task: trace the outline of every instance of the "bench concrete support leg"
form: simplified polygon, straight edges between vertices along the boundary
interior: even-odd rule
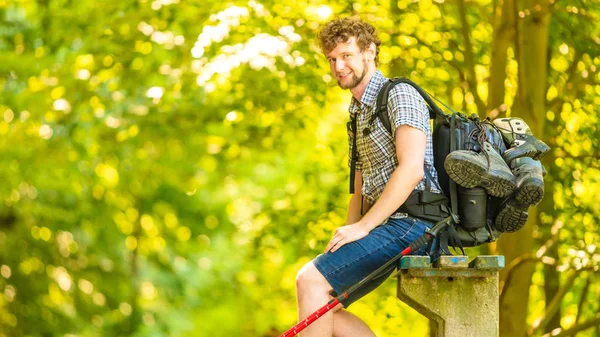
[[[397,292],[398,298],[431,320],[431,336],[440,337],[493,337],[499,335],[499,303],[498,272],[504,265],[504,256],[479,256],[469,264],[466,256],[442,256],[433,269],[428,266],[428,257],[408,256],[401,259]]]

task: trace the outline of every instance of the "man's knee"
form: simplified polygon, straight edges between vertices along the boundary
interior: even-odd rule
[[[300,294],[310,290],[311,291],[327,292],[332,289],[328,282],[325,278],[318,270],[314,265],[312,261],[304,265],[296,275],[296,284],[297,292]]]

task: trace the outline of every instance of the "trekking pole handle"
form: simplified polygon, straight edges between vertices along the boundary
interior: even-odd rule
[[[423,245],[427,244],[427,242],[433,238],[437,237],[438,234],[444,229],[445,229],[448,224],[452,219],[451,216],[438,222],[431,228],[426,230],[426,232],[417,239],[410,244],[409,247],[410,251],[405,254],[406,255],[410,253],[418,251]]]
[[[437,237],[438,234],[444,230],[447,226],[458,223],[458,218],[456,215],[452,214],[451,215],[442,220],[437,222],[432,228],[427,230],[426,234],[432,237]]]
[[[410,253],[415,252],[421,248],[424,244],[426,244],[433,235],[429,234],[430,233],[425,233],[425,234],[421,236],[410,244],[409,247],[410,249]]]

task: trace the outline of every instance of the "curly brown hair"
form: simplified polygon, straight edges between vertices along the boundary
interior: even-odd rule
[[[346,17],[344,18],[340,18],[327,22],[318,34],[321,50],[325,55],[332,51],[340,42],[346,42],[352,37],[356,37],[356,42],[361,51],[366,50],[372,43],[376,45],[375,64],[378,65],[378,61],[379,47],[381,42],[377,36],[375,29],[372,25],[356,18]]]

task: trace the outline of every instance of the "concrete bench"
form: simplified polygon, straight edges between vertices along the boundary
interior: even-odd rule
[[[469,263],[467,256],[442,256],[431,268],[429,256],[406,256],[401,259],[399,264],[397,297],[423,315],[430,319],[431,337],[497,337],[499,333],[499,300],[498,277],[499,270],[504,267],[504,256],[479,256]]]

